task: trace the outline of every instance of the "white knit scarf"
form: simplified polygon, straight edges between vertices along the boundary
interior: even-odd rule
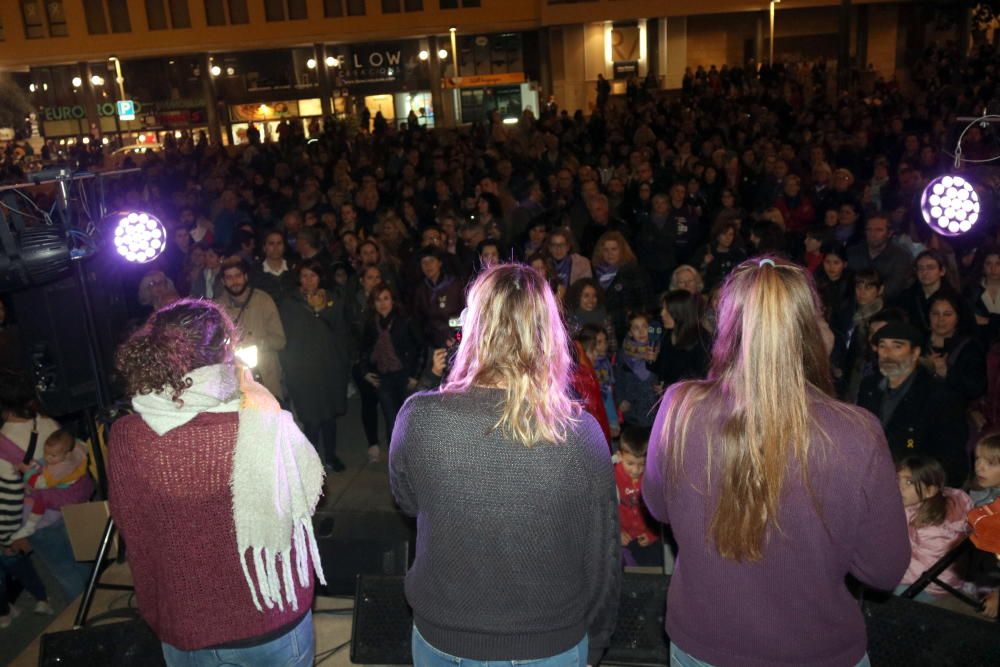
[[[322,491],[324,471],[316,451],[295,424],[289,412],[283,411],[272,395],[246,372],[230,364],[199,367],[189,374],[192,384],[181,396],[184,405],[178,406],[171,398],[171,390],[136,396],[131,400],[134,408],[155,433],[161,436],[205,412],[216,413],[239,412],[238,430],[230,483],[237,545],[242,568],[256,608],[263,612],[260,599],[268,609],[284,610],[286,601],[294,611],[299,607],[292,574],[291,547],[295,548],[295,567],[300,587],[310,584],[309,560],[321,584],[325,582],[311,519]],[[251,576],[248,561],[252,561],[255,577]]]

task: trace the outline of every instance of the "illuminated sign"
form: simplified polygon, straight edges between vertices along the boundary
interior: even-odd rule
[[[119,119],[123,121],[128,121],[135,120],[136,115],[135,110],[135,103],[131,100],[121,100],[117,102],[117,114]]]

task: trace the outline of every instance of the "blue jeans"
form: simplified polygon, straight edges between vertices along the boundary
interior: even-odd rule
[[[414,667],[515,667],[521,665],[529,667],[587,667],[589,640],[587,635],[575,646],[560,654],[544,658],[528,660],[485,661],[466,659],[448,654],[430,645],[423,637],[414,624],[412,635],[412,654]]]
[[[675,644],[671,642],[670,649],[670,667],[713,667],[711,664],[697,659],[687,653],[681,649]],[[855,667],[871,667],[867,653]]]
[[[8,574],[17,581],[38,601],[46,601],[47,597],[44,585],[36,571],[28,555],[5,555],[0,552],[0,616],[8,615],[10,611],[7,599],[6,578]]]
[[[167,667],[312,667],[315,650],[312,612],[308,611],[297,625],[283,636],[261,645],[246,648],[224,649],[204,649],[189,651],[180,650],[163,641],[162,648]]]
[[[45,564],[64,592],[68,603],[82,593],[88,581],[93,564],[89,562],[78,562],[73,554],[64,523],[60,521],[36,532],[28,538],[31,546],[37,555]]]

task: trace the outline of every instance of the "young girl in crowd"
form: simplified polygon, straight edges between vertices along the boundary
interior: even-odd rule
[[[581,401],[585,410],[597,420],[601,427],[610,448],[612,439],[609,422],[603,399],[600,382],[594,369],[593,362],[596,356],[595,349],[596,338],[604,332],[590,324],[583,328],[573,337],[575,364],[571,378],[571,382],[574,392]]]
[[[611,356],[617,351],[617,345],[612,320],[604,304],[604,292],[595,278],[582,278],[573,283],[566,294],[565,303],[568,329],[572,335],[586,325],[594,325],[604,330],[607,335],[607,341]]]
[[[897,478],[906,513],[912,553],[910,565],[895,592],[900,595],[927,570],[965,538],[968,531],[966,517],[973,505],[969,496],[961,490],[945,486],[946,480],[945,471],[939,462],[931,457],[911,456],[900,461],[897,466]],[[929,602],[947,593],[939,586],[931,584],[915,597],[920,601]],[[939,579],[955,588],[962,584],[961,578],[953,565],[939,575]]]
[[[645,466],[650,430],[627,425],[622,432],[619,450],[614,457],[614,473],[618,496],[618,504],[623,563],[628,566],[658,566],[663,564],[663,554],[657,533],[649,524],[653,523],[646,513],[641,497],[641,487]]]
[[[658,377],[649,367],[657,359],[658,343],[650,339],[650,320],[646,314],[640,312],[630,314],[628,319],[629,329],[615,366],[615,380],[619,402],[618,406],[623,415],[624,423],[649,429],[655,416],[653,409],[662,391]]]
[[[1000,497],[1000,433],[993,433],[980,439],[975,446],[974,476],[970,488],[969,495],[975,507],[989,505]],[[997,618],[1000,607],[1000,589],[993,583],[983,599],[985,607],[982,613],[989,618]],[[988,554],[982,561],[986,566],[994,570],[998,565],[997,560]]]
[[[609,336],[606,331],[595,325],[587,325],[583,329],[590,329],[594,337],[592,351],[587,351],[589,356],[601,389],[602,400],[612,439],[616,439],[620,436],[621,420],[618,411],[615,390],[614,367],[614,355],[610,352]]]

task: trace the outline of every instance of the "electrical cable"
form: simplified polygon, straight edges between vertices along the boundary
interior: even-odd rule
[[[352,642],[349,640],[333,648],[316,655],[315,658],[314,667],[319,665],[347,646]]]
[[[995,161],[1000,159],[1000,153],[988,159],[968,159],[962,157],[962,142],[967,132],[975,125],[991,121],[1000,122],[1000,115],[994,114],[985,114],[969,122],[963,129],[956,142],[956,146],[953,153],[943,149],[941,151],[950,157],[954,158],[954,167],[957,169],[961,167],[962,162],[973,164],[983,164]]]

